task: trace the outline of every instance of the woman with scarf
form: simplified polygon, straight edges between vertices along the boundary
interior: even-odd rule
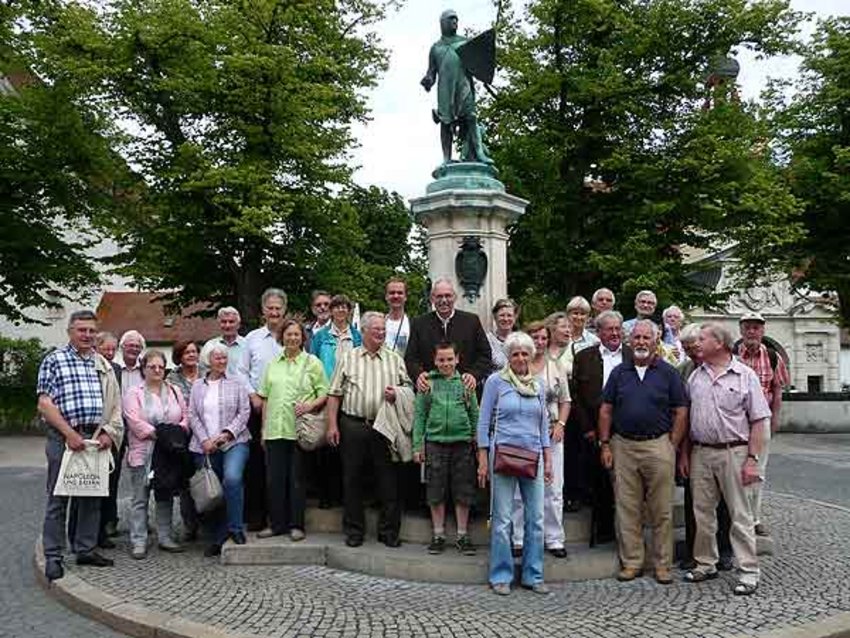
[[[350,317],[352,310],[352,301],[345,295],[340,294],[334,296],[330,301],[331,323],[314,334],[310,347],[312,353],[319,358],[322,363],[327,378],[332,378],[336,362],[345,353],[362,344],[362,338],[358,329],[350,324]]]
[[[547,594],[548,590],[543,581],[543,561],[544,483],[552,483],[553,473],[545,385],[529,366],[535,354],[535,344],[528,334],[517,332],[508,336],[504,342],[508,363],[501,371],[490,376],[484,386],[478,426],[478,482],[483,488],[489,479],[491,486],[491,525],[489,583],[495,594],[508,595],[515,570],[511,548],[511,531],[514,494],[518,486],[524,509],[524,542],[522,562],[521,586],[539,594]],[[525,456],[524,468],[511,470],[509,460]]]
[[[132,501],[130,519],[131,554],[133,558],[142,559],[147,554],[148,507],[151,485],[149,478],[158,425],[163,424],[177,425],[188,433],[189,429],[186,403],[179,387],[165,381],[166,362],[164,353],[157,350],[148,350],[139,363],[144,382],[130,390],[124,400],[124,417],[128,427],[128,452],[127,461],[130,471],[132,490]],[[174,541],[172,526],[173,496],[166,497],[157,494],[156,513],[159,549],[169,552],[181,552],[184,548]]]

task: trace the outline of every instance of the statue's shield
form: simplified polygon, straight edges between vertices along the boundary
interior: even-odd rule
[[[492,84],[495,72],[496,56],[496,37],[494,29],[489,29],[466,42],[457,49],[457,53],[467,71],[474,77],[486,84]]]

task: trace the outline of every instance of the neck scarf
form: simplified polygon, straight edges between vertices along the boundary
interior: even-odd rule
[[[522,396],[538,396],[539,391],[538,382],[538,377],[529,372],[525,375],[521,376],[517,375],[508,364],[503,368],[499,374],[501,378],[507,382]]]

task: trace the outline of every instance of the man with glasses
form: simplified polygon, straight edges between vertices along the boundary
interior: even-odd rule
[[[311,312],[315,321],[304,326],[307,336],[304,348],[306,352],[311,353],[312,351],[311,346],[314,335],[321,330],[331,325],[331,317],[330,306],[332,295],[326,291],[322,290],[314,290],[311,295]]]

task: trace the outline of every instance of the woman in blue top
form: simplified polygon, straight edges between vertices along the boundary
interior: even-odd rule
[[[545,388],[539,377],[530,372],[529,364],[536,350],[530,335],[517,332],[507,336],[504,347],[509,362],[502,370],[490,376],[484,386],[477,433],[478,449],[478,481],[482,488],[490,478],[491,484],[491,528],[489,582],[495,594],[508,595],[514,572],[511,542],[511,518],[514,494],[518,484],[524,507],[524,540],[521,585],[539,594],[547,594],[548,590],[543,581],[544,543],[543,531],[544,509],[544,483],[551,483],[553,476],[549,431],[549,420],[545,400]],[[511,446],[539,452],[536,478],[519,477],[491,471],[494,455],[499,446]]]
[[[362,338],[358,329],[350,324],[350,317],[352,309],[352,301],[345,295],[340,294],[334,296],[330,301],[331,323],[314,334],[310,347],[311,352],[321,360],[327,379],[332,379],[336,361],[338,361],[344,353],[362,344]]]

